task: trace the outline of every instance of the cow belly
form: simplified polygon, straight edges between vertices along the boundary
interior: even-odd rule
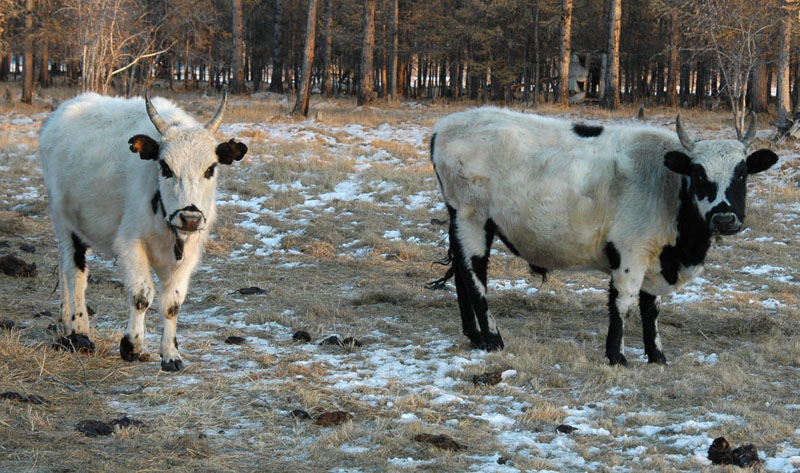
[[[642,285],[642,290],[652,295],[661,296],[668,295],[678,290],[702,273],[704,268],[702,265],[693,265],[695,266],[683,267],[679,270],[677,280],[675,284],[671,284],[666,281],[660,271],[656,272],[647,273]]]

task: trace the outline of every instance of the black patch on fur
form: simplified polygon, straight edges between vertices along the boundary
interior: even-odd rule
[[[674,285],[677,281],[680,268],[698,265],[703,263],[710,245],[711,234],[703,216],[699,212],[688,189],[687,179],[684,178],[679,197],[679,206],[677,220],[677,227],[678,235],[675,245],[664,246],[660,255],[661,274],[669,284]]]
[[[173,339],[173,344],[175,349],[177,350],[178,348],[178,344],[176,336],[174,336]]]
[[[627,366],[627,361],[624,355],[618,352],[621,344],[623,336],[623,323],[617,305],[617,301],[619,294],[612,279],[610,284],[608,304],[609,314],[609,328],[606,343],[606,355],[611,365],[620,365]]]
[[[166,217],[166,211],[164,207],[163,202],[161,198],[160,190],[158,189],[151,200],[151,207],[154,215],[160,211],[163,217]]]
[[[73,260],[76,267],[81,271],[86,271],[86,253],[89,247],[73,232],[71,235],[73,247]]]
[[[179,309],[180,306],[178,304],[174,304],[168,308],[165,315],[167,319],[173,319],[177,317]]]
[[[648,363],[666,364],[666,359],[662,351],[658,349],[655,341],[658,335],[656,322],[659,314],[659,309],[656,302],[657,297],[640,290],[639,299],[639,304],[643,330],[643,340],[645,348],[645,352],[648,357]]]
[[[158,160],[161,170],[161,175],[166,179],[174,177],[174,173],[173,172],[166,162],[162,159]]]
[[[219,162],[223,164],[229,165],[233,163],[233,161],[238,161],[242,159],[248,150],[247,146],[242,143],[238,142],[231,138],[228,142],[224,142],[218,145],[216,149],[216,152]]]
[[[701,165],[692,165],[692,179],[694,192],[698,200],[706,199],[710,202],[714,201],[717,195],[718,189],[717,184],[708,180],[705,170]]]
[[[586,138],[595,137],[599,136],[603,131],[605,129],[601,126],[593,126],[577,123],[572,126],[573,132],[580,137]]]
[[[131,362],[139,360],[139,354],[135,353],[133,344],[130,340],[128,335],[126,335],[121,339],[119,348],[120,352],[120,356],[124,361]]]
[[[175,237],[174,251],[174,255],[176,260],[180,260],[183,258],[184,252],[184,241],[177,237],[177,234]]]
[[[211,179],[214,175],[215,169],[217,165],[217,163],[213,164],[205,171],[204,176],[207,179]]]
[[[746,201],[746,190],[747,164],[743,161],[737,165],[734,170],[732,179],[725,191],[726,199],[730,205],[730,209],[728,211],[732,212],[738,217],[740,222],[744,222]]]
[[[434,153],[435,149],[435,145],[436,133],[433,133],[431,137],[430,144],[430,159],[433,160]]]
[[[143,294],[138,294],[133,296],[133,304],[136,309],[141,312],[146,311],[150,304],[145,295]]]
[[[621,263],[621,257],[613,242],[609,241],[606,245],[604,251],[608,259],[611,270],[615,270],[619,268]]]

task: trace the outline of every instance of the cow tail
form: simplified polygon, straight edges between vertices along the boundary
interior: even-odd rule
[[[452,264],[453,260],[453,253],[452,248],[448,249],[446,258],[433,262],[432,265],[449,266],[443,277],[430,282],[425,285],[426,288],[432,290],[444,290],[446,287],[446,282],[454,276],[454,268]]]

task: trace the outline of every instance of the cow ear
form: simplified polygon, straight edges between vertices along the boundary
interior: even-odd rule
[[[674,172],[685,175],[691,175],[691,158],[682,152],[670,151],[664,155],[664,162],[665,166]]]
[[[159,155],[159,143],[147,135],[136,135],[128,140],[130,147],[130,152],[139,153],[140,159],[147,160],[157,160]]]
[[[761,172],[768,169],[778,161],[778,156],[772,151],[768,149],[763,149],[754,152],[747,157],[746,161],[748,174],[753,174]]]
[[[245,144],[238,142],[231,138],[228,142],[224,142],[218,145],[216,149],[216,153],[218,157],[218,161],[222,164],[230,165],[234,161],[238,161],[242,159],[246,153],[248,149]]]

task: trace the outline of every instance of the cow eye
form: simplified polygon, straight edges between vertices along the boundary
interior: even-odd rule
[[[209,179],[214,176],[214,172],[217,165],[216,164],[213,164],[205,171],[204,176],[207,179]]]
[[[159,160],[159,162],[161,169],[161,173],[164,178],[170,178],[174,177],[174,175],[172,171],[167,164],[163,160]]]

